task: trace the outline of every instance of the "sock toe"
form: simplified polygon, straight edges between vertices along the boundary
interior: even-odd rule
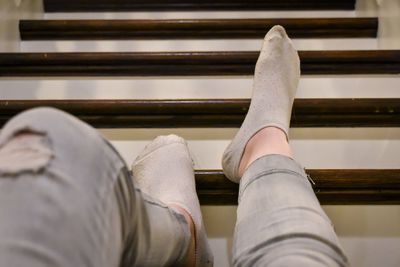
[[[183,138],[173,134],[169,134],[171,135],[161,136],[157,136],[153,141],[146,145],[142,152],[138,155],[133,164],[133,166],[137,164],[147,156],[152,153],[158,149],[163,147],[164,146],[175,143],[180,143],[186,145],[186,141]]]
[[[266,41],[275,38],[283,38],[288,37],[286,32],[284,28],[280,25],[275,25],[269,30],[265,36],[264,40]]]

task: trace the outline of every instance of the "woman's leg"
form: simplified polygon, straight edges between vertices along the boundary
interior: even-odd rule
[[[88,125],[65,113],[51,108],[38,108],[23,113],[10,120],[1,131],[0,140],[0,266],[24,266],[37,267],[56,266],[61,267],[78,266],[82,267],[143,266],[176,266],[183,265],[187,258],[190,236],[188,223],[184,216],[159,201],[146,196],[138,189],[134,187],[131,177],[122,159],[110,144]]]
[[[248,114],[240,130],[224,154],[223,167],[226,174],[232,180],[240,183],[239,196],[239,203],[234,241],[233,262],[234,266],[286,266],[308,267],[347,266],[347,260],[341,249],[332,224],[322,209],[310,185],[302,167],[292,159],[292,152],[287,140],[292,105],[299,78],[299,64],[297,54],[282,27],[276,25],[267,35],[256,68],[252,101]]]

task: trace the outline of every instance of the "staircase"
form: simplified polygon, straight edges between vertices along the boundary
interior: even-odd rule
[[[266,18],[124,19],[66,19],[20,20],[21,41],[32,42],[111,40],[135,42],[145,40],[174,41],[227,39],[236,40],[261,39],[269,28],[276,24],[284,26],[291,38],[310,39],[316,38],[329,40],[351,38],[368,39],[377,37],[378,19],[374,17],[320,17],[306,18]],[[8,79],[70,79],[94,77],[112,79],[145,79],[155,79],[186,76],[198,79],[217,79],[222,77],[232,79],[252,75],[259,51],[205,51],[87,52],[43,52],[0,53],[0,77]],[[37,106],[53,106],[71,113],[95,127],[116,129],[151,128],[191,128],[195,131],[205,128],[234,128],[240,126],[249,105],[249,98],[232,98],[226,93],[227,98],[125,99],[44,99],[38,100],[0,99],[0,125],[19,112]],[[326,1],[316,0],[291,0],[271,1],[215,0],[211,1],[177,0],[172,1],[154,0],[133,1],[125,0],[44,0],[45,12],[111,12],[144,11],[148,12],[216,10],[225,11],[263,10],[318,11],[354,11],[355,0]],[[389,97],[347,98],[340,97],[316,98],[296,98],[292,116],[292,127],[310,129],[307,133],[313,135],[311,129],[362,128],[368,130],[386,127],[396,128],[400,126],[400,98]],[[306,170],[314,182],[313,188],[322,204],[358,205],[377,204],[400,204],[400,169],[388,168],[369,168],[349,169],[319,168]],[[400,72],[400,50],[331,50],[313,50],[299,50],[302,75],[315,78],[342,77],[349,79],[378,75],[395,78]],[[225,178],[221,170],[213,169],[197,169],[196,178],[198,194],[203,205],[236,205],[238,186]],[[220,90],[216,86],[210,90]]]

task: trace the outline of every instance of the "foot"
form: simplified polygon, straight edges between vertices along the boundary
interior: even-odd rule
[[[188,254],[188,264],[192,263],[191,266],[212,266],[213,259],[208,243],[202,219],[199,202],[197,196],[194,177],[193,164],[187,145],[184,139],[175,135],[160,136],[153,140],[135,160],[132,166],[133,175],[138,186],[142,191],[166,204],[174,210],[183,215],[186,219],[193,236]]]
[[[232,141],[223,154],[222,164],[225,175],[231,180],[238,183],[242,174],[240,168],[240,163],[245,151],[246,145],[252,137],[256,135],[259,131],[267,127],[274,127],[280,129],[288,140],[288,133],[293,102],[296,93],[300,75],[300,63],[298,55],[286,33],[283,27],[279,26],[274,26],[265,36],[264,41],[260,55],[256,65],[253,84],[253,90],[251,102],[247,115],[240,129]]]

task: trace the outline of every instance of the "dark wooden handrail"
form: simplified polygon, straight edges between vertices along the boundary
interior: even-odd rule
[[[208,0],[134,0],[83,0],[44,0],[44,6],[45,12],[82,12],[86,11],[90,12],[103,11],[159,11],[182,10],[192,10],[196,11],[201,10],[353,10],[355,6],[355,0],[281,0],[279,1],[271,0]]]
[[[363,204],[400,204],[400,169],[310,169],[306,171],[310,176],[315,184],[313,188],[321,204],[344,204],[348,205]],[[230,205],[237,204],[238,185],[228,180],[224,175],[221,170],[195,170],[197,192],[203,205]]]
[[[267,31],[275,25],[283,25],[291,38],[361,38],[366,37],[375,38],[377,34],[378,18],[272,18],[270,19],[190,19],[156,20],[21,20],[19,26],[22,40],[96,40],[119,39],[192,39],[212,38],[216,39],[229,38],[235,39],[246,38],[263,38]]]
[[[41,106],[52,106],[69,112],[92,125],[101,128],[141,128],[210,127],[237,127],[241,125],[249,105],[249,99],[184,99],[182,100],[0,100],[0,125],[4,124],[10,117],[24,110]],[[378,98],[376,99],[295,99],[291,123],[292,127],[400,127],[400,98]]]
[[[0,53],[0,76],[107,76],[172,76],[195,75],[252,75],[259,52],[146,52],[84,53]],[[300,51],[301,65],[302,74],[396,74],[400,73],[400,50],[361,50],[359,51]]]

